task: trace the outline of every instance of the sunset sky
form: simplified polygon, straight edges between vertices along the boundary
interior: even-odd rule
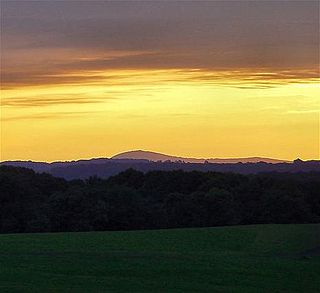
[[[259,156],[292,160],[298,157],[305,159],[319,159],[319,118],[320,100],[319,71],[319,1],[108,1],[11,1],[1,1],[1,160],[34,160],[49,161],[111,156],[122,151],[137,149],[151,150],[181,156],[215,158]]]

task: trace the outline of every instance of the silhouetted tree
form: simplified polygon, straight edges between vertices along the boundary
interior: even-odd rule
[[[296,174],[286,173],[268,173],[252,175],[241,175],[232,173],[169,171],[154,171],[145,173],[131,169],[108,179],[102,179],[95,176],[88,179],[67,181],[44,173],[40,174],[25,168],[4,166],[0,166],[0,233],[8,233],[58,231],[124,230],[187,227],[199,227],[244,224],[273,223],[309,223],[320,222],[320,173],[313,172]]]

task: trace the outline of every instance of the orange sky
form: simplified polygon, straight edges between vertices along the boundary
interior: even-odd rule
[[[1,10],[3,22],[1,60],[2,64],[1,117],[1,160],[37,160],[48,161],[110,156],[126,150],[142,149],[189,157],[238,157],[259,156],[292,160],[298,157],[305,159],[319,159],[319,111],[320,107],[319,68],[318,1],[280,3],[241,1],[237,4],[214,2],[184,3],[143,3],[134,6],[130,3],[98,2],[91,4],[80,2],[64,3],[16,2],[5,2]]]

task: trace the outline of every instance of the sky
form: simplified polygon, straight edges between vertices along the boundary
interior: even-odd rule
[[[319,119],[320,99],[319,70],[319,1],[63,1],[27,1],[1,0],[1,160],[26,160],[49,161],[111,156],[124,151],[139,149],[156,151],[174,155],[204,158],[222,158],[258,156],[291,160],[296,159],[319,159]]]

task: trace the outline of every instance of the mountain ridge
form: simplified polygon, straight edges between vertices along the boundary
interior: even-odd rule
[[[154,161],[154,162],[161,161],[173,161],[171,162],[181,161],[187,163],[246,163],[256,163],[260,162],[273,163],[291,163],[291,161],[286,160],[276,159],[261,157],[255,157],[233,158],[202,158],[182,157],[178,156],[168,155],[161,153],[151,151],[137,150],[131,150],[133,151],[128,151],[120,153],[110,158],[113,159],[134,159]]]
[[[134,169],[141,172],[156,171],[164,171],[179,170],[190,171],[213,172],[229,172],[243,174],[254,174],[264,172],[283,172],[287,173],[306,172],[320,172],[320,160],[306,161],[298,160],[288,163],[268,163],[264,162],[250,163],[190,163],[186,163],[180,160],[176,161],[151,161],[143,159],[114,159],[102,158],[100,159],[84,160],[64,162],[55,162],[49,163],[43,162],[21,161],[11,161],[1,162],[0,165],[9,165],[17,167],[23,167],[31,169],[39,173],[47,172],[57,177],[62,177],[69,180],[76,179],[86,179],[95,176],[103,178],[107,178],[129,169]]]

